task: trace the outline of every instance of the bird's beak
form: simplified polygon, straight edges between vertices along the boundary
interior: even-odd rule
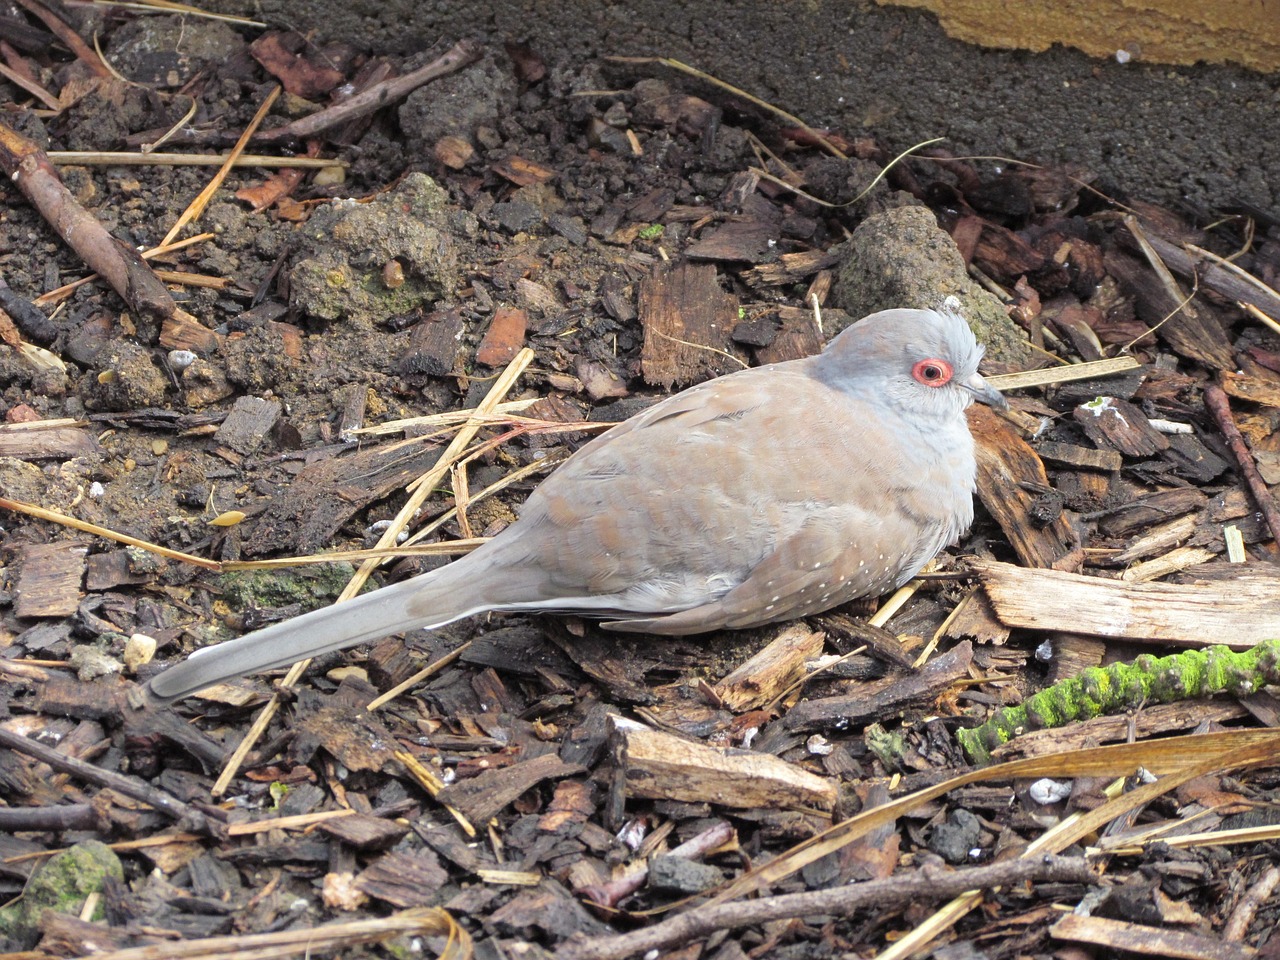
[[[1000,392],[993,387],[979,374],[975,372],[972,376],[963,381],[959,384],[962,388],[971,393],[976,401],[983,403],[997,410],[1004,410],[1008,408],[1008,403]]]

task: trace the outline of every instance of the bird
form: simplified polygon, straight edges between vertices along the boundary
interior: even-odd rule
[[[668,396],[587,443],[530,493],[516,521],[471,553],[432,571],[197,651],[149,680],[148,695],[164,704],[216,684],[409,630],[437,627],[486,612],[549,612],[590,617],[609,629],[675,636],[754,627],[823,612],[853,599],[884,594],[904,584],[971,526],[976,479],[974,444],[964,412],[975,401],[1002,408],[1006,401],[977,371],[984,350],[951,301],[938,309],[888,309],[847,326],[817,355],[735,371]]]

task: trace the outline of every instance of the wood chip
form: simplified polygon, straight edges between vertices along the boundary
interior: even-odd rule
[[[226,419],[216,432],[214,438],[215,442],[245,456],[255,453],[278,421],[283,412],[283,404],[278,401],[243,395],[237,399]]]
[[[1154,429],[1140,409],[1129,401],[1107,396],[1098,398],[1075,408],[1073,415],[1088,437],[1102,449],[1113,448],[1130,457],[1149,457],[1169,447],[1169,439]]]
[[[964,641],[937,657],[915,672],[860,684],[852,694],[803,701],[791,709],[782,722],[788,730],[801,733],[832,727],[841,727],[886,716],[909,703],[927,701],[938,696],[952,684],[967,675],[973,654],[971,642]]]
[[[1100,450],[1054,441],[1041,441],[1035,445],[1035,450],[1044,461],[1064,466],[1108,472],[1118,471],[1123,466],[1123,460],[1120,454],[1113,450]]]
[[[413,853],[393,852],[382,856],[356,877],[355,886],[369,896],[402,908],[429,906],[437,902],[439,889],[448,881],[448,875],[432,850],[424,849]]]
[[[621,771],[627,796],[711,803],[732,808],[816,807],[825,811],[834,805],[837,795],[834,783],[770,755],[753,751],[716,748],[659,731],[646,729],[619,729]]]
[[[822,632],[811,630],[802,623],[794,623],[787,626],[764,648],[713,686],[715,693],[726,707],[735,712],[750,710],[768,703],[805,675],[805,664],[818,657],[823,650],[824,636]]]
[[[812,309],[808,309],[782,306],[778,310],[778,316],[781,326],[769,343],[756,351],[756,358],[762,365],[803,358],[821,352],[825,342],[822,332],[818,329]]]
[[[159,344],[167,350],[184,349],[206,356],[215,353],[220,350],[226,339],[223,335],[202,325],[196,318],[181,309],[177,309],[163,321],[159,338]]]
[[[1273,407],[1280,407],[1280,378],[1255,376],[1224,371],[1220,375],[1222,390],[1230,396]]]
[[[527,186],[548,181],[557,176],[557,172],[553,169],[516,155],[512,155],[496,162],[490,167],[494,172],[518,186]]]
[[[511,307],[501,307],[496,310],[488,328],[476,352],[476,361],[487,366],[504,366],[512,361],[523,345],[528,324],[528,316],[525,310]]]
[[[741,262],[757,264],[777,258],[776,245],[780,232],[775,224],[758,220],[750,220],[739,222],[730,222],[712,230],[685,251],[687,257],[694,260]]]
[[[247,556],[260,556],[271,552],[308,553],[315,552],[331,544],[338,529],[365,506],[404,487],[431,467],[439,457],[439,449],[431,447],[405,448],[396,443],[359,450],[345,456],[331,456],[308,465],[282,493],[270,501],[265,511],[257,517],[243,545]]]
[[[399,364],[400,370],[405,373],[417,373],[443,377],[452,371],[459,348],[459,339],[465,327],[465,321],[460,309],[452,308],[431,313],[411,329],[409,343]]]
[[[44,424],[39,421],[0,425],[0,456],[30,461],[51,460],[64,460],[100,453],[100,448],[93,434],[73,421],[60,420]]]
[[[473,823],[483,824],[524,793],[546,780],[559,780],[584,773],[586,768],[576,764],[565,763],[553,754],[545,754],[501,769],[485,771],[474,777],[451,784],[443,789],[437,798],[441,802],[459,810]]]
[[[1109,955],[1131,954],[1186,960],[1246,960],[1258,956],[1258,951],[1246,944],[1225,942],[1219,937],[1093,916],[1066,915],[1050,928],[1051,935],[1057,939],[1103,947]]]
[[[1234,368],[1231,346],[1221,324],[1204,313],[1170,277],[1164,283],[1155,270],[1123,253],[1113,250],[1105,253],[1106,272],[1118,279],[1122,287],[1132,297],[1140,319],[1149,327],[1156,328],[1157,335],[1183,356],[1199,361],[1212,369],[1225,370]]]
[[[1133,584],[1049,570],[1035,570],[989,561],[972,562],[1001,621],[1011,627],[1080,633],[1108,638],[1199,647],[1218,642],[1240,650],[1274,637],[1280,618],[1280,575],[1251,564],[1227,581],[1175,585],[1163,583]]]
[[[319,822],[318,829],[361,851],[381,850],[392,846],[408,833],[410,828],[406,825],[366,814],[354,813],[348,816]]]

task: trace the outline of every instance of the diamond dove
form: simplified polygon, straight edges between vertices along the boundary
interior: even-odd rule
[[[1004,400],[977,372],[983,352],[963,318],[951,310],[894,309],[872,314],[839,333],[819,355],[730,373],[668,397],[587,444],[531,493],[517,521],[477,550],[441,568],[200,651],[149,681],[150,695],[161,701],[175,700],[217,683],[412,629],[432,628],[487,611],[557,611],[598,618],[611,629],[673,635],[756,626],[818,613],[859,597],[879,595],[901,586],[969,527],[973,517],[976,463],[964,410],[975,400],[1002,407]]]

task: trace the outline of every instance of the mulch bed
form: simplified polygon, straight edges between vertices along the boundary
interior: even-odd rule
[[[1116,193],[1091,172],[963,159],[934,144],[901,161],[874,139],[814,131],[709,80],[651,61],[550,65],[525,46],[444,45],[407,62],[249,25],[20,3],[29,13],[0,12],[4,216],[0,229],[0,495],[7,506],[0,537],[0,894],[26,898],[0,912],[0,945],[24,956],[388,955],[749,957],[1115,955],[1255,957],[1276,951],[1277,700],[1266,685],[1280,679],[1280,510],[1280,224],[1261,210],[1167,210]],[[670,391],[749,364],[804,357],[852,318],[837,301],[859,229],[923,205],[951,238],[973,283],[1004,306],[1017,332],[990,372],[1049,371],[1040,385],[1013,390],[1009,416],[974,410],[983,510],[974,529],[895,610],[862,605],[783,627],[675,640],[610,634],[587,622],[518,616],[483,618],[325,658],[286,690],[250,677],[161,710],[141,709],[137,685],[197,647],[331,601],[351,578],[351,563],[263,570],[235,562],[395,544],[407,487],[433,469],[460,428],[475,436],[466,465],[436,472],[416,528],[435,549],[385,561],[374,577],[385,583],[426,570],[463,541],[500,532],[539,476],[606,424]],[[317,167],[231,167],[207,206],[171,231],[217,167],[128,165],[58,151],[135,150],[174,132],[160,150],[310,157]],[[53,852],[82,885],[52,911],[41,906]],[[167,556],[98,535],[99,527],[168,549]],[[1111,375],[1064,366],[1132,357]],[[96,35],[122,81],[78,37]],[[405,694],[369,704],[430,665]]]

